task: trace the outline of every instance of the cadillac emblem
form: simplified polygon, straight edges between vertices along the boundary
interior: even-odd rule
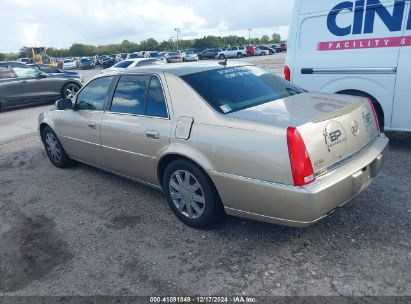
[[[358,136],[360,132],[358,123],[356,121],[352,121],[351,124],[351,129],[352,133],[354,136]]]

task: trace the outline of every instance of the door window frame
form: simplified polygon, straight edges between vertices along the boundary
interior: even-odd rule
[[[90,80],[87,84],[80,88],[75,97],[75,99],[73,105],[73,111],[78,111],[97,112],[105,112],[106,110],[107,104],[109,101],[109,96],[111,96],[113,91],[114,83],[116,83],[116,80],[117,76],[109,75],[107,75]],[[77,105],[78,97],[83,90],[86,89],[91,82],[98,80],[102,78],[108,78],[110,77],[112,78],[110,86],[106,94],[102,110],[97,110],[81,109],[77,108]]]
[[[129,116],[142,117],[158,119],[167,120],[171,120],[170,110],[169,103],[167,97],[165,93],[164,85],[161,78],[158,74],[152,73],[134,73],[130,74],[121,74],[116,76],[113,83],[110,94],[108,94],[109,97],[104,109],[107,113],[118,115],[125,115]],[[165,106],[166,104],[167,117],[152,116],[144,114],[138,114],[119,112],[115,112],[111,111],[111,107],[115,92],[119,83],[121,76],[146,76],[150,77],[150,79],[145,96],[145,112],[147,112],[147,99],[148,93],[150,89],[150,84],[153,77],[156,77],[160,84],[162,90]]]

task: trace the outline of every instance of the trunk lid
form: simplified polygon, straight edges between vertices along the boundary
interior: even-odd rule
[[[378,134],[372,108],[366,98],[343,95],[312,93],[304,93],[229,114],[228,117],[244,119],[271,125],[287,127],[292,126],[297,128],[303,139],[310,157],[314,171],[317,176],[323,174],[344,161],[354,156],[372,141]]]

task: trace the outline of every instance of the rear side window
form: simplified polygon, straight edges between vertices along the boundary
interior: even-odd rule
[[[15,75],[10,68],[6,67],[0,67],[0,79],[6,79],[13,78],[17,77]]]
[[[273,74],[253,66],[243,66],[241,67],[225,68],[185,75],[182,77],[201,97],[215,109],[224,114],[241,110],[294,95],[302,93],[302,90],[279,77]]]
[[[107,94],[113,80],[113,76],[108,77],[104,77],[96,79],[90,82],[78,95],[76,105],[78,110],[92,110],[101,111],[104,109],[104,105]]]
[[[144,115],[158,117],[168,117],[166,103],[160,81],[157,77],[153,76],[137,75],[130,75],[128,76],[121,76],[116,89],[112,102],[111,111],[114,112],[139,115]]]
[[[113,112],[125,113],[134,114],[144,115],[145,111],[145,105],[147,89],[149,85],[150,78],[149,76],[131,75],[129,76],[121,76],[119,81],[112,101],[111,110]]]
[[[147,110],[146,115],[150,116],[161,117],[165,118],[169,115],[167,115],[167,111],[166,104],[161,84],[158,78],[153,76],[150,81],[150,85],[147,97]]]

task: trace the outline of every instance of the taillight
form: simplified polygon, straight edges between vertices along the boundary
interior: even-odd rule
[[[369,97],[368,100],[370,107],[372,110],[374,116],[374,120],[376,124],[377,133],[380,134],[379,120],[378,119],[375,108],[373,104],[371,99]]]
[[[291,81],[291,72],[288,66],[285,66],[284,69],[284,74],[285,80],[290,81]]]
[[[315,181],[315,177],[313,169],[309,155],[304,142],[298,130],[294,127],[288,127],[287,132],[287,141],[292,174],[295,187],[296,186],[304,186],[311,183]]]

